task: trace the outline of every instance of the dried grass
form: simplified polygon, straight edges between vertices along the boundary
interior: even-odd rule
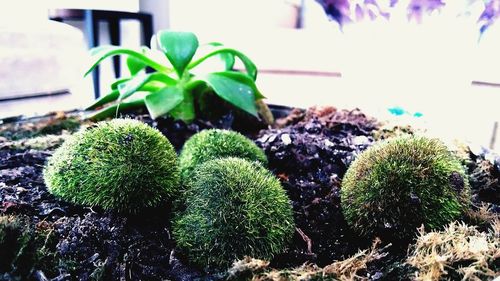
[[[473,226],[467,226],[466,224],[455,222],[446,227],[443,231],[425,233],[424,228],[420,229],[420,234],[410,256],[407,261],[411,265],[417,268],[416,280],[442,280],[452,275],[457,275],[461,276],[462,280],[492,280],[499,274],[496,272],[500,256],[500,221],[497,217],[491,224],[491,229],[487,232],[480,232]]]
[[[485,203],[483,202],[480,206],[475,209],[471,209],[466,212],[465,215],[467,222],[473,225],[477,225],[481,227],[488,227],[494,223],[495,221],[500,219],[500,214],[496,213],[492,211],[493,205],[489,203]]]
[[[335,262],[323,268],[307,263],[299,267],[292,269],[278,270],[269,268],[269,262],[247,257],[245,259],[235,262],[233,266],[228,272],[228,280],[274,281],[296,281],[319,280],[329,280],[352,281],[368,280],[368,278],[358,275],[361,271],[367,268],[368,263],[385,257],[388,254],[383,252],[389,245],[379,249],[380,240],[376,239],[371,248],[359,252],[346,260]]]

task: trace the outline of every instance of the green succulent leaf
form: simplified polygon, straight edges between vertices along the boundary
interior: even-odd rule
[[[122,83],[126,82],[132,79],[132,77],[126,77],[124,78],[120,78],[116,79],[111,85],[110,84],[111,90],[116,90],[118,89],[118,85]]]
[[[97,121],[116,116],[117,112],[127,110],[144,107],[145,103],[143,98],[139,98],[137,99],[136,99],[109,106],[103,109],[93,113],[87,116],[86,118],[89,119]]]
[[[105,59],[112,56],[119,55],[126,55],[134,57],[142,62],[147,65],[158,71],[168,72],[172,71],[169,68],[139,52],[126,48],[114,46],[103,46],[94,48],[90,51],[92,58],[90,65],[87,69],[88,69],[84,76],[88,75],[97,65]]]
[[[137,58],[133,56],[128,56],[126,62],[128,68],[131,75],[133,76],[135,75],[147,67],[147,65],[144,61]],[[145,55],[147,55],[149,48],[148,48],[144,46],[142,47],[141,48],[141,53]]]
[[[89,54],[92,56],[95,56],[105,52],[111,47],[114,47],[109,45],[108,45],[104,45],[102,46],[98,46],[93,48],[89,50]]]
[[[91,105],[86,108],[86,110],[92,110],[97,108],[110,102],[114,101],[118,99],[120,95],[119,91],[116,89],[104,96],[101,97],[97,100]]]
[[[136,92],[142,87],[151,81],[156,81],[166,83],[164,84],[169,85],[173,86],[178,82],[165,74],[157,72],[158,73],[140,73],[128,81],[118,85],[118,89],[120,93],[120,100],[125,99],[130,96]]]
[[[102,46],[91,49],[92,60],[85,75],[87,75],[105,59],[117,55],[125,55],[127,66],[130,72],[130,77],[120,78],[111,84],[111,92],[95,101],[88,109],[106,108],[94,113],[90,118],[101,119],[114,116],[119,111],[137,107],[146,107],[154,119],[167,113],[175,118],[188,122],[192,121],[196,116],[194,99],[199,93],[203,93],[204,89],[212,91],[221,98],[254,116],[258,116],[258,109],[262,108],[261,104],[264,97],[257,88],[255,84],[257,69],[254,63],[244,54],[234,49],[224,47],[222,43],[212,42],[204,45],[203,53],[197,53],[199,45],[197,36],[190,32],[180,32],[165,30],[157,33],[152,39],[156,47],[152,49],[143,46],[139,51],[116,46]],[[210,58],[220,59],[224,64],[224,71],[199,75],[197,71],[189,72],[201,63]],[[245,66],[246,73],[233,71],[237,59]],[[143,71],[148,66],[157,71],[153,73],[147,73]],[[135,96],[136,92],[141,92],[139,97]],[[174,71],[178,75],[171,75]]]
[[[169,112],[170,115],[176,119],[182,120],[186,122],[190,122],[195,119],[196,116],[194,104],[194,97],[192,93],[190,92],[184,91],[183,94],[183,99],[181,103],[180,103]]]
[[[176,87],[166,87],[156,92],[152,93],[148,95],[144,98],[146,106],[149,112],[153,119],[166,114],[169,112],[183,101],[184,97],[183,91]]]
[[[221,60],[225,63],[225,70],[232,70],[234,66],[235,62],[235,58],[234,54],[230,53],[221,53],[219,56]],[[211,42],[207,44],[207,45],[215,47],[223,47],[223,44],[219,42]]]
[[[221,48],[211,52],[196,60],[189,64],[188,69],[191,69],[195,67],[207,59],[217,55],[222,55],[226,54],[228,55],[232,55],[239,58],[244,65],[246,70],[246,71],[251,78],[255,81],[257,77],[257,68],[256,66],[247,56],[240,52],[234,49],[228,48]]]
[[[199,45],[198,39],[194,33],[188,32],[164,31],[160,31],[157,36],[158,44],[160,48],[166,55],[168,59],[172,64],[178,75],[181,77],[194,55]]]
[[[227,72],[218,72],[207,74],[202,78],[209,86],[213,88],[215,93],[222,98],[230,103],[254,116],[258,117],[257,108],[255,103],[256,87],[252,80],[246,75],[242,73],[226,71]]]

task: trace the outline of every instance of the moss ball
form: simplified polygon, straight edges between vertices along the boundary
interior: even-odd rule
[[[178,245],[188,256],[193,263],[206,268],[222,268],[229,265],[235,260],[248,255],[256,258],[269,259],[284,250],[294,233],[294,225],[292,209],[288,198],[279,181],[266,169],[257,163],[231,157],[208,161],[198,167],[195,172],[195,178],[190,189],[187,193],[186,210],[175,220],[173,233]]]
[[[417,230],[422,224],[431,229],[438,228],[458,218],[468,206],[470,201],[470,189],[467,177],[460,163],[440,140],[421,137],[412,137],[408,136],[391,139],[377,144],[360,154],[349,168],[344,177],[342,185],[341,196],[342,209],[348,224],[359,234],[363,236],[377,236],[391,240],[405,240],[413,237]]]
[[[82,205],[101,207],[106,210],[111,209],[127,213],[135,213],[146,207],[154,207],[173,198],[178,191],[180,178],[176,152],[168,140],[158,131],[139,121],[127,119],[115,119],[108,122],[102,122],[76,133],[61,146],[48,161],[44,170],[44,179],[50,193],[65,200]]]
[[[211,129],[202,131],[192,136],[184,145],[179,158],[181,173],[181,178],[185,181],[192,178],[192,174],[196,166],[200,165],[206,161],[218,158],[231,157],[236,157],[252,161],[257,161],[267,166],[267,158],[263,151],[258,147],[249,139],[239,133],[232,131],[216,129]]]

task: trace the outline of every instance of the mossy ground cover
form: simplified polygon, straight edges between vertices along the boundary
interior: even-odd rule
[[[171,212],[162,207],[140,215],[126,215],[96,207],[91,208],[72,204],[60,200],[48,193],[42,177],[42,169],[46,161],[53,153],[55,147],[23,147],[1,146],[7,142],[0,139],[0,214],[19,217],[28,216],[32,230],[44,225],[51,230],[53,239],[44,250],[59,257],[56,267],[37,265],[33,273],[58,280],[151,280],[225,280],[227,273],[208,276],[188,264],[176,249],[169,217]],[[297,229],[286,252],[275,257],[262,272],[274,272],[280,274],[284,271],[296,274],[304,262],[310,262],[306,269],[314,268],[316,273],[337,261],[344,261],[351,257],[355,257],[349,265],[363,265],[365,257],[370,257],[372,240],[357,237],[344,220],[340,203],[341,179],[356,156],[372,145],[378,127],[377,122],[358,111],[343,111],[330,108],[296,112],[293,116],[282,122],[281,128],[267,129],[252,138],[264,151],[269,161],[269,168],[278,177],[291,200]],[[490,230],[488,221],[499,209],[500,201],[486,195],[498,186],[498,167],[494,164],[482,169],[477,168],[491,155],[468,153],[470,160],[467,165],[468,171],[476,171],[471,182],[474,212],[463,217],[469,225],[479,225],[478,231],[486,233]],[[395,245],[382,244],[377,245],[376,258],[366,263],[366,267],[357,271],[358,279],[375,278],[382,280],[409,280],[408,276],[414,276],[415,268],[407,265],[407,249],[396,249]],[[231,128],[231,117],[211,124],[200,119],[189,125],[166,119],[153,120],[143,115],[133,116],[157,128],[171,140],[178,152],[186,139],[201,129],[214,128]],[[488,212],[477,210],[482,202],[490,203]],[[484,181],[489,188],[481,192]],[[360,256],[358,250],[367,250]]]

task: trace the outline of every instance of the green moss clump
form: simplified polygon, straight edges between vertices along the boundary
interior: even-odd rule
[[[175,220],[173,233],[179,247],[185,251],[192,262],[202,267],[211,268],[221,268],[229,265],[236,259],[240,259],[247,255],[259,258],[269,259],[274,255],[283,251],[295,231],[292,210],[289,200],[279,181],[267,170],[259,164],[241,159],[229,157],[205,162],[196,169],[195,176],[190,189],[187,193],[186,210]]]
[[[185,181],[192,178],[192,173],[196,167],[206,161],[218,158],[229,157],[236,157],[252,161],[257,161],[267,166],[267,158],[263,151],[258,147],[249,139],[239,133],[232,131],[216,129],[205,130],[192,136],[184,145],[179,158],[181,173],[181,178]]]
[[[93,206],[99,206],[105,209],[113,209],[121,212],[134,213],[146,207],[156,207],[161,203],[171,199],[177,194],[179,185],[179,172],[176,152],[168,140],[158,131],[141,122],[127,119],[115,119],[108,122],[101,122],[75,134],[60,147],[49,160],[44,170],[44,178],[50,192],[55,195],[65,200],[79,204]]]
[[[395,240],[412,238],[422,224],[431,229],[436,229],[458,218],[470,204],[470,189],[467,177],[460,163],[440,140],[421,137],[398,137],[375,145],[359,155],[349,168],[343,180],[341,199],[343,212],[348,223],[355,231],[364,236],[378,236]]]

